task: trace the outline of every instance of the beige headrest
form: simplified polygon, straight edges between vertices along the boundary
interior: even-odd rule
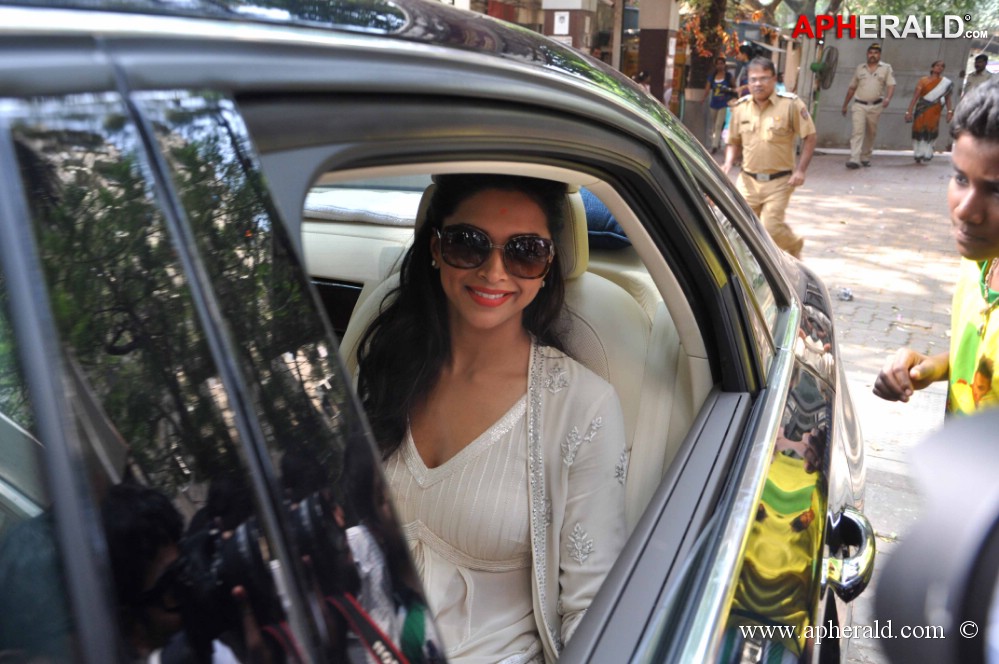
[[[566,280],[574,279],[586,272],[589,259],[589,250],[585,209],[578,187],[574,185],[567,185],[566,204],[566,222],[560,234],[556,239],[563,275]],[[436,189],[436,184],[432,183],[426,188],[420,201],[415,222],[415,230],[419,229],[426,219],[426,212]]]

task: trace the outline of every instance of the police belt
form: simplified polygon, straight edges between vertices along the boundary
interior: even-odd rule
[[[787,176],[792,174],[793,171],[787,170],[773,173],[751,173],[747,171],[742,171],[742,174],[752,178],[760,182],[766,182]]]
[[[863,105],[874,105],[882,103],[883,98],[879,98],[879,99],[871,101],[863,101],[858,99],[854,99],[855,103]]]

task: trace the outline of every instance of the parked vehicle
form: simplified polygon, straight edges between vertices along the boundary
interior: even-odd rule
[[[463,172],[522,174],[565,182],[572,222],[564,239],[570,348],[581,362],[616,386],[626,416],[628,544],[562,657],[566,661],[755,661],[766,652],[808,662],[845,660],[846,641],[811,639],[810,629],[850,622],[850,601],[865,588],[873,568],[874,534],[863,515],[865,449],[839,360],[829,293],[806,266],[779,252],[750,210],[696,140],[662,106],[625,77],[580,52],[491,18],[420,0],[337,0],[329,4],[122,1],[106,4],[72,1],[0,5],[0,471],[0,657],[92,662],[129,661],[151,630],[172,630],[171,647],[205,661],[221,651],[243,661],[263,654],[288,661],[364,661],[365,648],[389,658],[434,661],[442,649],[429,622],[416,646],[359,629],[350,602],[360,584],[345,538],[350,528],[369,523],[401,618],[427,609],[396,522],[375,516],[383,496],[367,425],[353,392],[358,338],[391,286],[434,175]],[[148,501],[168,522],[139,572],[126,576],[128,516]],[[790,633],[752,631],[776,624]]]

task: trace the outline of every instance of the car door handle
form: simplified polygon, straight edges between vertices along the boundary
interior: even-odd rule
[[[876,552],[875,532],[869,521],[859,510],[848,506],[843,509],[834,536],[844,544],[858,548],[855,555],[843,558],[831,557],[827,560],[826,571],[826,580],[840,598],[846,602],[852,601],[866,589],[872,577]]]

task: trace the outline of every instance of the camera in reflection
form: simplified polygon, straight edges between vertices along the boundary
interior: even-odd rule
[[[274,573],[280,564],[272,553],[256,517],[250,517],[229,532],[213,526],[191,533],[180,542],[180,557],[175,561],[176,571],[174,591],[180,604],[185,630],[196,650],[226,632],[241,630],[241,616],[232,590],[238,586],[245,588],[248,603],[258,624],[262,626],[280,623],[286,616]],[[286,512],[293,536],[294,554],[311,560],[310,571],[324,594],[355,590],[357,576],[349,557],[349,550],[344,530],[334,517],[335,504],[326,491],[319,491],[296,503],[286,503]]]

